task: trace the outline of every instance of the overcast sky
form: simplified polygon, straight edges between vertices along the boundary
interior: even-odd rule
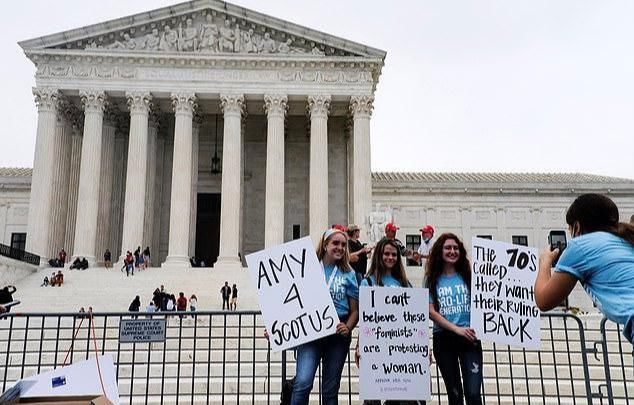
[[[372,170],[406,171],[539,172],[582,172],[634,179],[634,1],[615,1],[553,0],[401,1],[383,2],[363,0],[236,0],[234,4],[387,51],[385,66],[377,89],[372,126]],[[178,3],[166,0],[60,0],[54,1],[21,0],[3,3],[5,17],[0,38],[0,71],[3,93],[0,102],[1,137],[0,166],[32,167],[37,117],[31,89],[34,84],[34,68],[16,43],[20,41]]]

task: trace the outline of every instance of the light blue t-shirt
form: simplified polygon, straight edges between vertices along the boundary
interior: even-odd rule
[[[401,283],[391,275],[390,275],[385,274],[382,278],[382,282],[383,286],[388,287],[402,287]],[[367,276],[371,279],[372,283],[372,286],[378,286],[378,284],[374,275],[370,275],[372,276]],[[361,282],[360,286],[370,286],[366,278],[364,278]]]
[[[634,315],[634,246],[627,241],[610,233],[604,232],[592,232],[571,239],[556,265],[555,271],[569,273],[579,280],[598,308],[607,318],[615,322],[625,325],[624,334],[629,341],[633,343]]]
[[[470,295],[469,286],[467,286],[463,279],[457,272],[451,275],[441,275],[438,279],[436,290],[439,303],[439,313],[446,319],[456,325],[462,327],[466,327],[470,326]],[[443,329],[435,323],[432,331],[437,332]],[[433,303],[432,295],[430,293],[429,298],[430,303]]]
[[[330,294],[334,303],[336,311],[340,318],[348,316],[350,308],[349,306],[348,297],[358,300],[359,298],[359,291],[356,276],[354,271],[343,271],[337,268],[337,272],[330,287]],[[324,264],[325,282],[328,283],[335,268],[335,265],[325,266]]]

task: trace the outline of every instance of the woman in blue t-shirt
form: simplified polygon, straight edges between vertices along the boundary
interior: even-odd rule
[[[350,267],[347,236],[343,231],[333,228],[326,231],[322,236],[319,242],[316,253],[323,267],[324,275],[339,318],[336,334],[324,337],[301,345],[296,348],[296,372],[291,399],[291,405],[307,405],[318,365],[322,360],[322,383],[321,392],[323,405],[336,405],[338,401],[338,394],[342,372],[350,347],[352,331],[357,324],[359,315],[358,296],[358,286],[355,274]]]
[[[544,311],[552,309],[567,297],[579,280],[599,309],[607,318],[624,326],[623,335],[634,344],[634,225],[620,222],[618,209],[612,200],[605,196],[597,194],[586,194],[578,197],[567,210],[566,219],[572,238],[558,260],[554,272],[551,276],[551,265],[559,253],[558,249],[551,251],[549,246],[540,256],[540,268],[535,284],[535,300],[539,308]]]
[[[471,269],[464,245],[457,236],[451,233],[444,233],[435,242],[430,252],[426,267],[426,286],[429,290],[430,302],[429,315],[434,322],[433,335],[433,352],[445,384],[449,405],[463,405],[463,395],[467,405],[482,405],[481,390],[483,376],[482,369],[483,358],[481,344],[470,324],[470,299]]]
[[[367,286],[394,287],[411,287],[411,283],[408,281],[399,247],[393,239],[384,238],[379,241],[375,247],[369,271],[366,277],[361,280],[360,287]],[[424,405],[426,401],[386,401],[384,405],[410,405],[417,404]],[[358,368],[360,356],[358,342],[355,351],[355,360]],[[381,401],[375,400],[366,400],[363,405],[380,405]]]

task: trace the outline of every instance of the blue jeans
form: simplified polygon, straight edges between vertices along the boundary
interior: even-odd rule
[[[483,362],[482,349],[480,341],[471,342],[464,338],[446,330],[433,333],[433,352],[445,384],[449,405],[464,405],[463,394],[467,405],[482,405],[481,390],[483,378],[482,366]]]
[[[291,400],[291,405],[309,405],[309,397],[313,386],[315,375],[321,359],[322,362],[322,385],[321,389],[322,405],[338,405],[338,395],[343,367],[349,352],[351,337],[336,334],[297,346],[296,373]]]

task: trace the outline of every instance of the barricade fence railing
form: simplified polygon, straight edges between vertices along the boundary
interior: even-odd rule
[[[12,247],[4,244],[0,244],[0,255],[7,257],[27,263],[38,266],[40,263],[40,256],[30,252]]]
[[[123,343],[118,339],[121,320],[131,318],[131,313],[96,313],[91,317],[84,313],[10,313],[0,320],[0,375],[2,392],[12,386],[17,380],[62,366],[68,354],[67,364],[94,356],[94,345],[90,329],[94,326],[98,352],[113,357],[122,404],[193,404],[278,404],[283,381],[295,375],[295,357],[292,351],[281,353],[272,351],[263,333],[265,328],[259,311],[215,312],[198,312],[139,314],[139,319],[166,319],[165,341],[148,343]],[[542,342],[540,350],[530,350],[483,342],[484,367],[483,400],[484,404],[585,404],[634,405],[634,386],[632,345],[623,339],[617,325],[597,317],[584,319],[568,314],[544,313],[542,317]],[[354,362],[355,334],[347,362],[344,367],[340,390],[340,404],[358,404],[359,372]],[[447,404],[442,378],[435,364],[431,366],[432,403]],[[320,375],[318,370],[310,403],[319,403]]]

